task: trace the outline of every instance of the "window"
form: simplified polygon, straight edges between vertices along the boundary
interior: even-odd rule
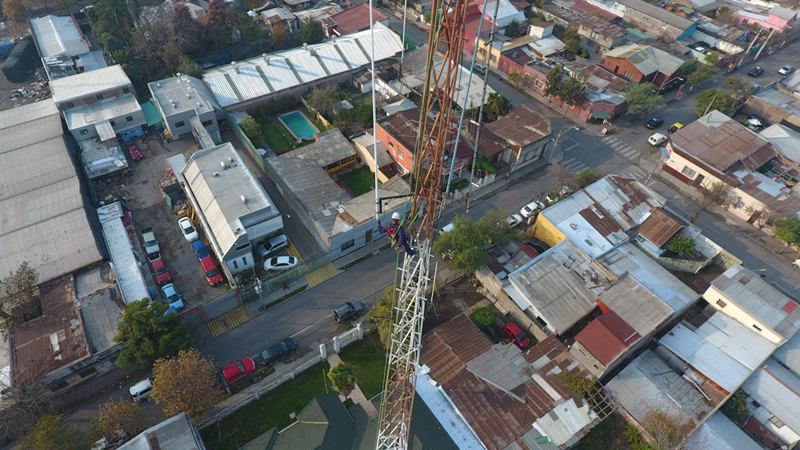
[[[243,256],[242,259],[244,267],[248,265],[247,260],[247,258]]]
[[[539,89],[543,91],[545,87],[545,83],[542,81],[538,79],[534,81],[534,86]]]
[[[696,171],[695,171],[687,166],[685,166],[682,170],[681,172],[685,175],[690,178],[694,178],[696,175]]]
[[[354,240],[350,240],[341,245],[341,250],[343,251],[352,247],[354,247]]]
[[[780,420],[780,419],[773,415],[769,420],[776,428],[781,428],[786,425],[785,424],[785,423]]]
[[[115,120],[114,122],[113,120],[109,122],[112,127],[114,127],[116,125]]]
[[[79,133],[81,135],[86,135],[88,134],[88,130],[86,129],[82,129],[84,130],[80,130]]]
[[[73,102],[67,102],[66,105],[67,108],[74,108],[74,106],[75,106]]]
[[[507,63],[505,62],[503,62],[502,67],[504,67],[504,69],[507,65]]]
[[[394,148],[394,143],[391,141],[389,141],[389,146],[393,148]]]
[[[204,127],[208,127],[213,125],[213,120],[206,120],[208,121],[203,121],[202,124]]]
[[[126,116],[125,118],[127,122],[131,122],[133,121],[133,117],[131,116]]]
[[[179,128],[185,126],[185,122],[183,121],[179,121],[175,123],[176,128]]]
[[[532,75],[528,73],[525,73],[524,76],[524,80],[529,83],[532,79]]]
[[[238,268],[238,265],[236,260],[233,260],[232,262],[235,270],[239,269]]]
[[[762,331],[762,329],[756,325],[754,324],[751,326],[756,330],[760,332]]]
[[[98,94],[95,96],[98,101],[101,100],[103,100],[103,94]]]
[[[497,57],[494,55],[492,55],[490,59],[492,62],[496,62],[497,61]]]
[[[740,200],[739,199],[735,205],[735,208],[740,209],[744,207],[745,207],[745,203],[742,201]]]
[[[404,159],[404,156],[402,151],[398,151],[398,156],[400,159]]]
[[[250,247],[250,243],[248,241],[247,243],[240,245],[236,247],[236,250],[239,251],[246,249]]]
[[[626,70],[624,76],[627,78],[633,78],[633,73],[630,72]]]
[[[717,300],[716,304],[722,308],[726,307],[727,305],[724,301],[720,299],[721,300]]]
[[[130,89],[126,87],[127,88],[123,88],[123,93],[130,93]]]

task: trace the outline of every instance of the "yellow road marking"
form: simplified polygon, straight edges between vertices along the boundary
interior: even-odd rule
[[[242,306],[223,315],[211,321],[207,324],[213,337],[215,337],[241,324],[248,320],[247,315]]]
[[[308,283],[309,287],[313,287],[335,276],[339,273],[337,269],[331,263],[327,264],[305,275],[305,277]]]

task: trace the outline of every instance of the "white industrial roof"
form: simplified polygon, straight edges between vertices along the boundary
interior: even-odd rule
[[[117,88],[129,87],[132,85],[130,80],[120,65],[111,66],[62,78],[57,79],[50,82],[50,86],[53,94],[53,99],[57,105],[77,99]]]
[[[302,47],[253,58],[236,63],[236,67],[232,64],[208,70],[202,76],[220,106],[225,107],[307,83],[361,67],[369,63],[369,54],[372,43],[370,31],[366,30],[315,45],[310,45],[307,50]],[[395,32],[378,23],[375,27],[375,57],[377,61],[392,57],[402,50],[402,43]]]
[[[717,411],[706,421],[698,431],[682,448],[686,450],[763,450],[763,447],[757,443],[749,436],[737,425],[721,412]]]
[[[67,125],[70,130],[75,130],[89,126],[94,126],[100,122],[129,115],[141,110],[141,106],[132,93],[100,101],[92,104],[64,111],[64,114]],[[117,129],[121,131],[125,130],[124,125],[129,123],[124,121],[119,121]],[[130,129],[142,125],[142,124],[135,121],[130,123]]]
[[[696,370],[730,393],[734,392],[775,349],[776,345],[762,337],[754,331],[721,312],[716,312],[695,331],[681,323],[672,328],[659,342]]]
[[[50,15],[42,17],[31,19],[30,24],[40,52],[40,57],[53,57],[63,54],[73,57],[90,51],[88,43],[82,35],[78,27],[70,16],[59,16]]]
[[[741,388],[751,396],[761,405],[786,424],[791,429],[796,432],[800,431],[800,389],[800,379],[774,359],[770,357],[745,383]]]
[[[415,386],[415,391],[430,410],[453,441],[463,450],[483,450],[484,446],[468,423],[454,405],[452,401],[444,390],[436,386],[436,381],[431,378],[429,374],[430,369],[424,365],[417,370],[417,382]]]
[[[117,284],[125,304],[143,299],[150,296],[138,261],[133,252],[128,232],[121,220],[123,213],[120,203],[116,202],[96,209],[103,229],[103,233],[115,271]]]
[[[800,165],[800,133],[779,124],[775,124],[759,132],[760,136],[768,140],[773,146],[782,156],[796,164]]]
[[[240,219],[245,216],[262,215],[273,217],[280,214],[258,180],[231,143],[225,143],[215,147],[197,151],[191,156],[182,173],[206,219],[223,254],[227,254],[231,247],[236,244],[238,237],[236,229],[240,229],[239,234],[243,233],[246,226]],[[221,162],[227,166],[224,170],[221,166]],[[245,202],[240,201],[243,195]]]
[[[3,250],[3,256],[0,260],[0,273],[5,274],[16,270],[23,261],[27,261],[39,274],[39,281],[44,283],[103,259],[102,249],[96,240],[85,209],[81,185],[62,132],[60,115],[52,100],[46,100],[0,112],[0,172],[3,188],[0,205],[3,216],[0,232],[0,246]]]
[[[206,113],[220,108],[216,100],[202,81],[196,78],[186,75],[173,77],[149,83],[148,87],[159,108],[166,117],[192,110],[196,110],[198,114]]]

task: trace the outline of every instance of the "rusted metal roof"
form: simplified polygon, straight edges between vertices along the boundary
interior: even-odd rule
[[[533,111],[524,105],[520,105],[508,114],[485,126],[485,129],[490,131],[497,136],[513,146],[525,146],[550,136],[551,132],[550,123],[548,119],[541,115]]]
[[[444,384],[466,368],[466,363],[487,351],[491,348],[491,342],[471,321],[464,313],[457,316],[449,322],[438,327],[427,334],[423,338],[420,359],[421,364],[428,365],[431,377],[440,384]]]
[[[675,234],[683,228],[681,224],[664,212],[663,210],[654,208],[651,212],[650,215],[639,227],[638,234],[654,245],[656,248],[660,248],[666,244]]]
[[[576,335],[575,341],[580,343],[599,361],[606,367],[631,345],[641,339],[640,334],[613,311],[608,311],[593,321]]]

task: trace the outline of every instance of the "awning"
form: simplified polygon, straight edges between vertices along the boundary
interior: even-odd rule
[[[116,134],[109,120],[105,120],[94,124],[101,141],[111,140],[116,138]]]
[[[145,117],[148,126],[153,126],[161,124],[162,120],[155,107],[152,103],[152,101],[148,101],[141,104],[141,107]]]
[[[611,114],[607,112],[601,111],[591,111],[590,116],[596,118],[606,119],[610,119],[611,118]]]

